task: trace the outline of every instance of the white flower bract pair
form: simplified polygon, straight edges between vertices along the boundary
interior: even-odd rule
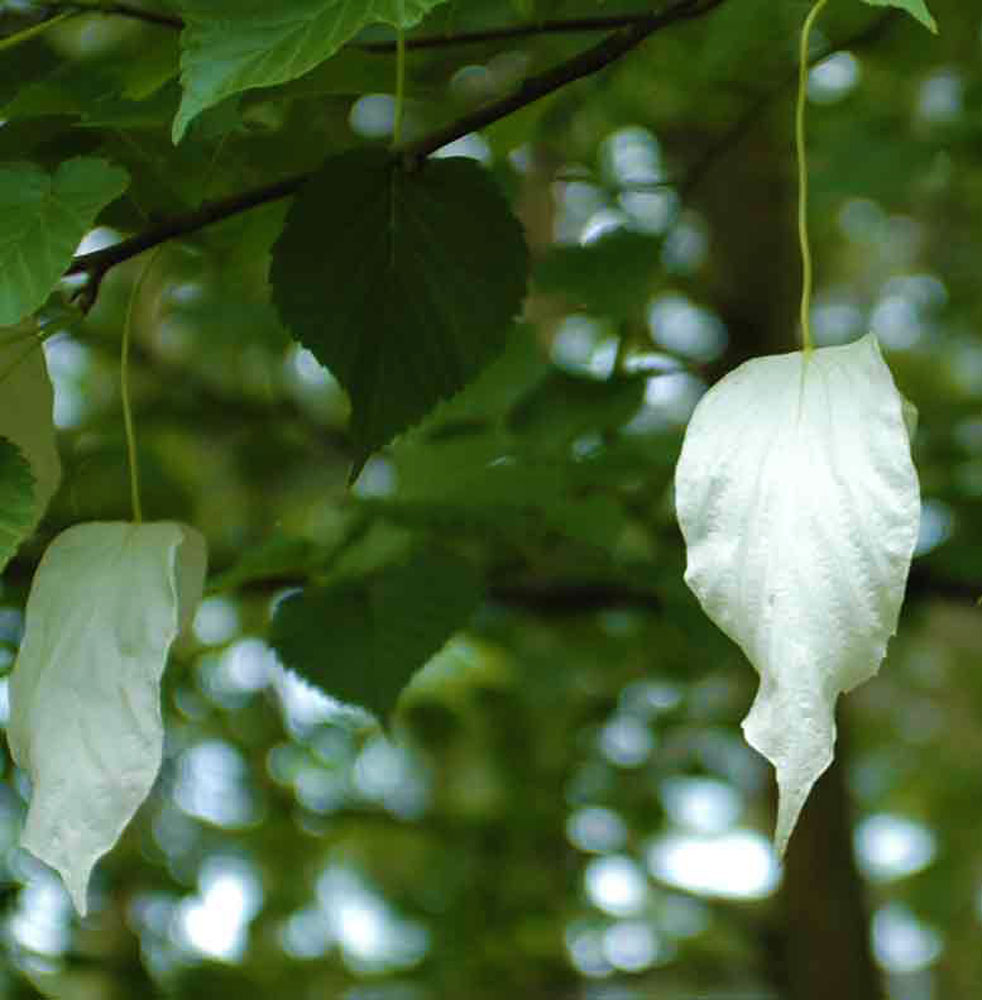
[[[202,593],[206,558],[204,538],[194,529],[175,523],[82,523],[63,532],[50,545],[40,563],[28,599],[24,635],[10,681],[11,714],[8,737],[14,761],[31,776],[33,791],[21,844],[60,873],[80,914],[85,915],[88,880],[95,862],[111,848],[151,788],[161,765],[163,742],[159,687],[170,647],[190,619]]]
[[[751,360],[725,377],[703,397],[691,418],[677,467],[675,485],[677,516],[687,545],[686,581],[713,622],[739,645],[760,675],[760,688],[743,726],[747,741],[775,766],[780,793],[775,843],[782,854],[811,787],[833,760],[836,697],[876,674],[896,627],[919,525],[920,501],[903,402],[872,334],[850,345]]]

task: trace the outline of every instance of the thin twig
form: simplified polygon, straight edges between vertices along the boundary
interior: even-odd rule
[[[97,0],[51,0],[43,4],[44,10],[84,14],[96,14],[118,16],[141,21],[145,23],[179,30],[183,28],[184,22],[179,16],[159,11],[155,11],[124,2],[101,2]]]
[[[497,121],[577,80],[600,71],[636,48],[650,35],[675,23],[700,17],[719,6],[724,0],[680,0],[671,7],[629,28],[615,32],[599,44],[540,74],[528,78],[515,92],[465,115],[433,133],[393,151],[411,165],[450,143]],[[223,199],[207,203],[197,210],[167,219],[130,238],[105,248],[75,257],[65,274],[86,274],[90,280],[78,299],[84,311],[94,303],[102,280],[111,268],[168,240],[188,235],[246,211],[296,194],[313,175],[308,173],[288,178]]]

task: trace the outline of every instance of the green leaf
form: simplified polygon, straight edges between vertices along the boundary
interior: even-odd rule
[[[129,180],[127,172],[101,159],[75,158],[61,164],[52,176],[33,164],[0,165],[0,217],[4,221],[0,233],[0,325],[13,325],[40,307],[67,268],[81,239],[92,226],[101,210],[125,191]]]
[[[29,463],[33,482],[34,517],[27,533],[31,531],[44,513],[61,482],[61,466],[53,417],[54,391],[47,369],[44,351],[38,342],[36,324],[32,321],[0,331],[0,437],[10,441]]]
[[[363,706],[385,721],[407,682],[468,620],[481,600],[481,586],[476,574],[465,564],[447,557],[422,555],[405,564],[385,569],[367,579],[311,588],[282,601],[272,623],[271,641],[283,663],[343,702]]]
[[[929,11],[924,0],[864,0],[868,5],[882,7],[886,6],[893,7],[906,11],[936,35],[938,30],[936,21]]]
[[[356,451],[356,468],[371,453],[467,384],[502,350],[525,291],[528,255],[522,231],[490,176],[473,161],[462,159],[431,160],[408,174],[383,151],[362,149],[332,158],[294,202],[274,252],[271,273],[274,300],[287,327],[347,389],[352,407],[350,432]]]
[[[534,284],[543,292],[560,293],[574,306],[591,312],[629,319],[643,306],[661,267],[660,257],[662,241],[657,237],[622,229],[604,235],[586,246],[555,246],[543,255],[534,272]]]
[[[185,94],[173,124],[172,138],[179,143],[192,119],[205,109],[236,93],[252,88],[277,85],[299,77],[333,55],[356,34],[369,24],[384,23],[408,29],[419,23],[426,14],[446,0],[276,0],[181,0],[179,5],[186,25],[182,33],[181,79]]]
[[[34,480],[29,463],[14,444],[5,438],[0,437],[0,572],[4,568],[22,541],[33,529],[36,511]]]

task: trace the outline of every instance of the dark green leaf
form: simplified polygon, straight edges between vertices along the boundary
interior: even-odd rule
[[[15,444],[0,436],[0,572],[4,568],[23,540],[33,529],[36,518],[36,507],[33,475],[29,464]]]
[[[99,158],[76,158],[63,163],[52,176],[32,164],[17,164],[0,166],[0,303],[0,325],[13,325],[42,305],[70,262],[79,243],[104,207],[123,193],[128,183],[127,172]]]
[[[299,77],[333,55],[342,45],[369,24],[382,23],[408,28],[418,23],[426,13],[446,0],[275,0],[181,0],[180,7],[186,24],[182,36],[181,79],[185,94],[173,125],[173,142],[179,142],[191,120],[205,109],[230,96],[250,88],[277,85]]]
[[[863,0],[871,6],[888,6],[897,8],[907,12],[934,33],[937,33],[937,23],[929,11],[924,0]]]
[[[272,623],[271,642],[284,663],[340,701],[365,707],[385,721],[410,677],[458,630],[464,627],[481,599],[480,581],[468,566],[450,558],[421,555],[406,564],[382,570],[372,578],[310,588],[281,602]]]
[[[503,348],[512,320],[520,307],[526,284],[527,253],[521,228],[488,174],[472,161],[461,159],[433,160],[406,174],[385,152],[364,149],[333,158],[293,203],[282,237],[274,249],[271,276],[275,301],[288,328],[347,389],[352,403],[351,435],[356,447],[356,464],[473,379]]]

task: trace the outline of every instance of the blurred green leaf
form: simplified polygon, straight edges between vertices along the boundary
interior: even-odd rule
[[[422,554],[402,565],[387,568],[364,580],[349,580],[322,587],[312,587],[283,601],[277,609],[271,629],[271,642],[284,663],[340,701],[370,709],[382,722],[387,719],[408,679],[458,630],[464,627],[481,600],[481,585],[477,574],[466,564],[455,559]]]
[[[36,506],[33,476],[30,465],[15,445],[5,438],[0,437],[0,572],[4,568],[23,540],[33,528],[36,517]]]
[[[596,313],[625,318],[633,314],[643,303],[661,266],[660,260],[661,240],[652,236],[619,228],[584,246],[555,246],[539,260],[533,275],[535,285],[540,291],[562,294],[573,307]]]
[[[905,11],[934,33],[937,34],[937,24],[923,0],[864,0],[864,2],[872,6],[887,6],[897,8]]]

